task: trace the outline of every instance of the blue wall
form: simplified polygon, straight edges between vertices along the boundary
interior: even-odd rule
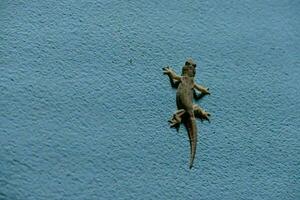
[[[113,1],[109,0],[95,1],[20,1],[2,0],[0,4],[0,93],[0,200],[73,199],[249,199],[289,200],[300,198],[300,147],[299,143],[300,115],[300,70],[299,1],[286,0],[252,1],[193,1],[157,0],[149,1]],[[182,128],[179,133],[168,127],[167,121],[175,110],[175,91],[170,88],[168,78],[162,75],[162,66],[171,65],[178,73],[187,57],[192,57],[198,63],[196,78],[197,82],[209,87],[212,94],[197,103],[212,113],[212,124],[198,122],[199,136],[198,147],[193,170],[188,170],[189,146],[186,131]]]

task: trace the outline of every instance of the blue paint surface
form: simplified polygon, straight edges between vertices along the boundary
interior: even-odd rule
[[[299,1],[286,0],[254,1],[172,1],[104,1],[19,1],[1,0],[0,5],[0,146],[0,200],[69,199],[267,199],[273,200],[300,199],[300,130],[300,70]],[[175,110],[175,91],[170,88],[168,78],[162,75],[162,66],[171,65],[178,73],[187,57],[192,57],[198,64],[196,78],[197,82],[209,87],[212,95],[204,98],[198,103],[212,114],[212,124],[198,122],[199,135],[198,146],[193,170],[188,170],[189,146],[186,131],[182,128],[179,133],[168,127],[167,121]]]

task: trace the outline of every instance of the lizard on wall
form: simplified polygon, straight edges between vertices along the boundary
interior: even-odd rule
[[[176,97],[177,111],[173,115],[173,117],[169,120],[171,128],[176,128],[178,132],[181,123],[183,123],[187,130],[189,138],[190,144],[190,162],[189,167],[192,168],[196,152],[197,138],[197,132],[196,117],[202,120],[209,120],[210,113],[207,112],[196,104],[193,104],[193,97],[197,100],[208,94],[210,94],[209,89],[195,83],[194,79],[196,71],[196,65],[192,59],[188,59],[183,67],[181,76],[177,75],[172,68],[168,66],[163,68],[163,73],[169,76],[170,81],[172,87],[177,88]],[[197,90],[202,93],[197,94],[195,90]]]

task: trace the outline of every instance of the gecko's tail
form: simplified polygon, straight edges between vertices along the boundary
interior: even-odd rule
[[[194,116],[190,116],[185,123],[185,127],[186,126],[189,138],[190,146],[190,161],[189,168],[191,169],[193,167],[193,163],[195,158],[197,142],[197,128],[196,121]]]

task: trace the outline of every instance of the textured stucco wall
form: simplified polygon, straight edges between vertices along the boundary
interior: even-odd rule
[[[233,0],[203,1],[147,0],[115,1],[108,0],[90,1],[19,1],[1,0],[0,5],[0,146],[0,200],[75,199],[254,199],[290,200],[300,199],[299,145],[300,113],[300,74],[299,1],[294,0],[244,1]],[[195,166],[192,170],[188,170],[189,144],[185,129],[181,129],[179,133],[169,128],[167,120],[175,110],[175,91],[171,89],[167,77],[163,77],[161,67],[171,64],[178,73],[187,56],[194,58],[198,65],[197,81],[211,88],[212,95],[201,100],[199,104],[212,113],[212,124],[198,122],[199,138]]]

